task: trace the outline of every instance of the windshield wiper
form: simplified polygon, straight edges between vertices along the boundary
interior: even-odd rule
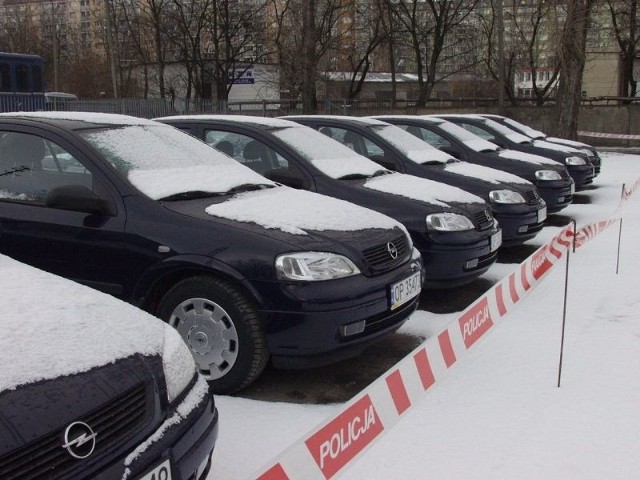
[[[372,176],[372,177],[376,177],[391,174],[395,172],[388,170],[377,170]]]
[[[170,201],[191,200],[205,198],[220,195],[220,192],[211,192],[205,191],[195,190],[193,191],[181,192],[164,197],[158,200],[161,201]]]
[[[275,185],[267,184],[243,184],[234,187],[227,191],[226,194],[233,194],[245,192],[261,190],[275,187]]]
[[[371,175],[355,173],[354,174],[350,174],[340,177],[339,180],[349,180],[366,179],[371,177]]]

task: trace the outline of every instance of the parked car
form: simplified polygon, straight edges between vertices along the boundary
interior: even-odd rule
[[[502,124],[481,115],[467,114],[446,114],[439,117],[455,123],[478,136],[503,148],[538,155],[552,159],[565,166],[574,181],[576,190],[582,190],[592,183],[595,175],[595,168],[586,155],[575,149],[549,143],[537,144],[530,138]]]
[[[146,479],[202,480],[207,477],[218,432],[218,411],[206,380],[197,373],[191,354],[177,332],[151,315],[107,295],[0,255],[1,286],[0,313],[0,476],[3,480],[56,479]]]
[[[575,149],[586,155],[594,166],[596,177],[601,171],[601,165],[602,161],[595,147],[585,143],[556,137],[550,137],[543,133],[517,121],[508,117],[492,114],[483,114],[482,116],[503,124],[508,127],[527,136],[533,140],[535,145],[545,144],[546,142]]]
[[[425,285],[432,288],[457,286],[469,282],[486,271],[496,260],[502,233],[494,219],[490,208],[481,198],[447,185],[390,171],[312,129],[287,120],[244,116],[202,116],[167,117],[160,120],[198,137],[217,149],[228,151],[234,158],[274,181],[300,189],[313,191],[351,202],[389,215],[404,224],[423,257],[425,265]]]
[[[199,371],[211,382],[215,392],[231,392],[246,386],[259,376],[270,357],[275,367],[301,368],[325,364],[356,355],[371,343],[396,330],[416,308],[423,278],[421,260],[404,227],[393,219],[346,202],[277,185],[195,139],[167,125],[126,116],[69,112],[0,114],[0,253],[109,293],[154,314],[176,328],[193,353]]]
[[[470,163],[485,166],[513,174],[527,180],[535,185],[546,204],[548,213],[556,213],[572,203],[574,189],[574,183],[564,166],[544,157],[501,148],[495,144],[485,140],[457,125],[440,118],[432,116],[416,116],[412,121],[391,120],[389,121],[428,143],[460,160]]]
[[[294,118],[301,123],[310,126],[348,146],[358,153],[391,170],[425,178],[463,189],[482,198],[491,206],[494,216],[502,229],[503,246],[520,244],[534,237],[542,228],[547,215],[546,205],[533,184],[517,176],[490,168],[459,161],[448,154],[435,148],[398,127],[391,124],[394,118],[404,122],[405,117],[385,117],[369,118],[338,116],[310,116]],[[414,117],[406,117],[407,121]]]

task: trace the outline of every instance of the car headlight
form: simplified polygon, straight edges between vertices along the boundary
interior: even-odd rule
[[[535,172],[535,176],[537,180],[546,181],[561,180],[562,178],[560,174],[557,171],[553,170],[539,170]]]
[[[571,157],[566,157],[565,160],[566,165],[572,165],[576,166],[577,165],[586,165],[587,162],[584,158],[575,156],[569,156]]]
[[[580,152],[588,156],[589,157],[595,157],[595,155],[592,150],[585,148],[581,149],[579,149]]]
[[[164,330],[164,346],[162,354],[162,358],[163,368],[167,390],[167,396],[169,403],[173,402],[184,390],[190,383],[196,371],[195,363],[192,354],[190,350],[178,332],[170,326],[166,326]]]
[[[436,214],[431,214],[426,217],[426,222],[428,230],[437,231],[458,231],[471,230],[475,228],[470,219],[463,215],[452,213],[440,213]]]
[[[333,253],[325,252],[297,252],[277,256],[275,264],[278,277],[290,280],[307,281],[318,281],[336,279],[355,275],[361,273],[355,264],[345,256]]]
[[[514,204],[525,203],[524,197],[520,193],[510,190],[494,190],[489,193],[489,198],[491,202],[501,204]]]

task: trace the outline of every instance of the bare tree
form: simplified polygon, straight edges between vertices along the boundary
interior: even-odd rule
[[[596,0],[566,0],[567,7],[566,18],[559,46],[560,77],[556,97],[556,124],[555,133],[559,136],[566,138],[575,139],[577,135],[577,122],[582,93],[582,80],[586,57],[585,51],[587,34],[589,29],[591,12]]]
[[[460,73],[476,63],[476,52],[477,46],[474,42],[476,36],[475,27],[466,22],[475,10],[479,0],[387,0],[387,4],[402,24],[409,37],[415,60],[419,92],[417,106],[425,106],[426,100],[430,98],[434,87],[437,83],[456,73]],[[449,68],[443,69],[445,63]]]
[[[614,34],[620,50],[622,68],[621,77],[621,95],[625,97],[635,97],[638,91],[637,82],[634,73],[634,66],[635,62],[640,56],[640,30],[639,19],[638,0],[606,0],[611,16]]]
[[[316,83],[320,77],[320,66],[326,55],[340,39],[340,31],[337,27],[338,23],[349,12],[346,4],[341,0],[289,0],[285,2],[272,2],[272,15],[279,32],[276,36],[276,45],[278,52],[278,61],[281,71],[281,90],[286,90],[293,99],[300,97],[304,113],[317,113],[317,94]],[[283,4],[279,9],[273,8],[275,3]]]
[[[357,4],[354,13],[353,35],[355,35],[354,49],[347,47],[345,54],[351,71],[351,76],[347,96],[349,100],[355,99],[362,90],[367,74],[370,70],[374,53],[388,37],[389,29],[385,28],[385,11],[380,2],[365,2],[361,4]]]

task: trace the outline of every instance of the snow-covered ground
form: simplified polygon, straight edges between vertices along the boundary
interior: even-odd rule
[[[623,480],[640,478],[640,290],[635,283],[640,270],[640,191],[627,202],[623,224],[619,274],[616,270],[618,228],[616,224],[570,256],[567,315],[561,385],[557,387],[563,311],[564,259],[558,262],[548,277],[484,338],[395,425],[337,477],[348,479],[530,479]],[[251,478],[284,450],[341,409],[342,405],[305,405],[263,402],[217,395],[220,418],[220,434],[209,479],[224,480]],[[622,184],[632,185],[640,176],[640,155],[604,153],[602,174],[594,181],[597,188],[578,195],[590,202],[571,205],[560,214],[575,219],[579,227],[610,217],[619,203]],[[416,312],[400,331],[430,337],[459,315]],[[516,264],[495,264],[485,276],[498,280],[516,269]],[[543,245],[559,232],[559,227],[546,227],[530,244]]]

